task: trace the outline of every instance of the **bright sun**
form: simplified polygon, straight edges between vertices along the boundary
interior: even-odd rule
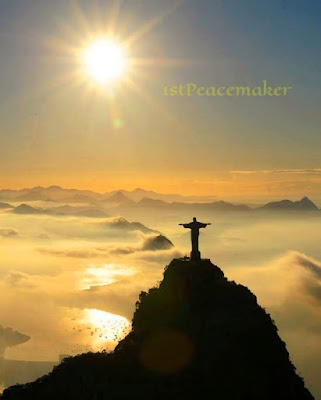
[[[88,46],[84,53],[84,62],[87,73],[96,81],[102,84],[107,84],[115,81],[124,75],[127,65],[127,61],[123,49],[120,44],[112,40],[105,39],[101,39],[93,42]]]

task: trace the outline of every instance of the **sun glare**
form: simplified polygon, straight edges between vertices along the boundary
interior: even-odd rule
[[[115,282],[121,277],[133,276],[137,272],[134,268],[127,265],[111,264],[106,264],[100,265],[92,264],[81,274],[78,284],[78,290],[87,290],[94,287],[106,286]]]
[[[86,309],[84,317],[82,322],[88,324],[89,324],[90,328],[92,341],[92,345],[96,348],[98,348],[107,342],[113,342],[117,343],[121,339],[129,332],[130,326],[130,322],[124,317],[118,315],[95,309]]]
[[[87,47],[84,53],[84,62],[86,70],[90,77],[99,83],[106,84],[113,82],[123,76],[126,70],[127,62],[122,46],[113,40],[105,39],[101,39],[93,42]]]

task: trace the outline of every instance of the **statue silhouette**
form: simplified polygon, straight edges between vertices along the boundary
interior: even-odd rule
[[[192,251],[191,250],[190,256],[191,260],[200,260],[201,258],[201,254],[199,250],[199,230],[202,228],[207,228],[205,227],[212,224],[210,223],[202,223],[198,221],[197,221],[196,217],[194,217],[192,222],[184,224],[180,224],[178,225],[185,227],[183,228],[191,229],[191,233]]]

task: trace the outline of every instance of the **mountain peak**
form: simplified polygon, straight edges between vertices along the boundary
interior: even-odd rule
[[[263,209],[280,210],[294,210],[303,211],[318,210],[318,207],[307,197],[303,197],[302,199],[298,201],[284,200],[272,202],[266,204],[261,208]]]
[[[299,201],[302,203],[309,204],[311,204],[316,205],[311,201],[313,200],[311,200],[306,196],[304,197]]]
[[[317,210],[318,208],[309,198],[305,196],[298,202],[296,203],[301,204],[302,207],[306,209]]]
[[[118,191],[114,193],[106,200],[110,202],[125,203],[130,203],[134,202],[121,191]]]

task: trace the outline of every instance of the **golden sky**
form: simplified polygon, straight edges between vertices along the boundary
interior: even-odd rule
[[[133,189],[137,186],[164,192],[177,191],[186,194],[202,194],[241,198],[257,197],[321,195],[319,174],[320,122],[320,90],[314,65],[319,62],[318,44],[313,34],[317,22],[311,8],[308,20],[297,21],[298,10],[289,9],[275,17],[276,0],[268,6],[254,3],[255,23],[240,5],[222,7],[206,1],[203,8],[189,1],[122,3],[116,0],[110,3],[77,1],[35,2],[27,6],[15,0],[2,6],[0,98],[0,165],[1,187],[17,188],[54,185],[91,189],[102,192],[112,189]],[[172,97],[164,96],[164,86],[192,83],[203,85],[259,85],[263,80],[275,85],[295,87],[288,96],[280,98],[234,98]],[[83,54],[90,44],[109,37],[123,48],[128,66],[118,79],[110,85],[103,85],[85,71]],[[296,21],[296,35],[289,35],[287,27],[292,27]],[[270,14],[274,16],[272,26],[264,23]],[[303,54],[311,60],[308,65],[298,54]],[[256,33],[257,43],[253,37],[253,28]],[[245,174],[232,171],[250,171]]]

